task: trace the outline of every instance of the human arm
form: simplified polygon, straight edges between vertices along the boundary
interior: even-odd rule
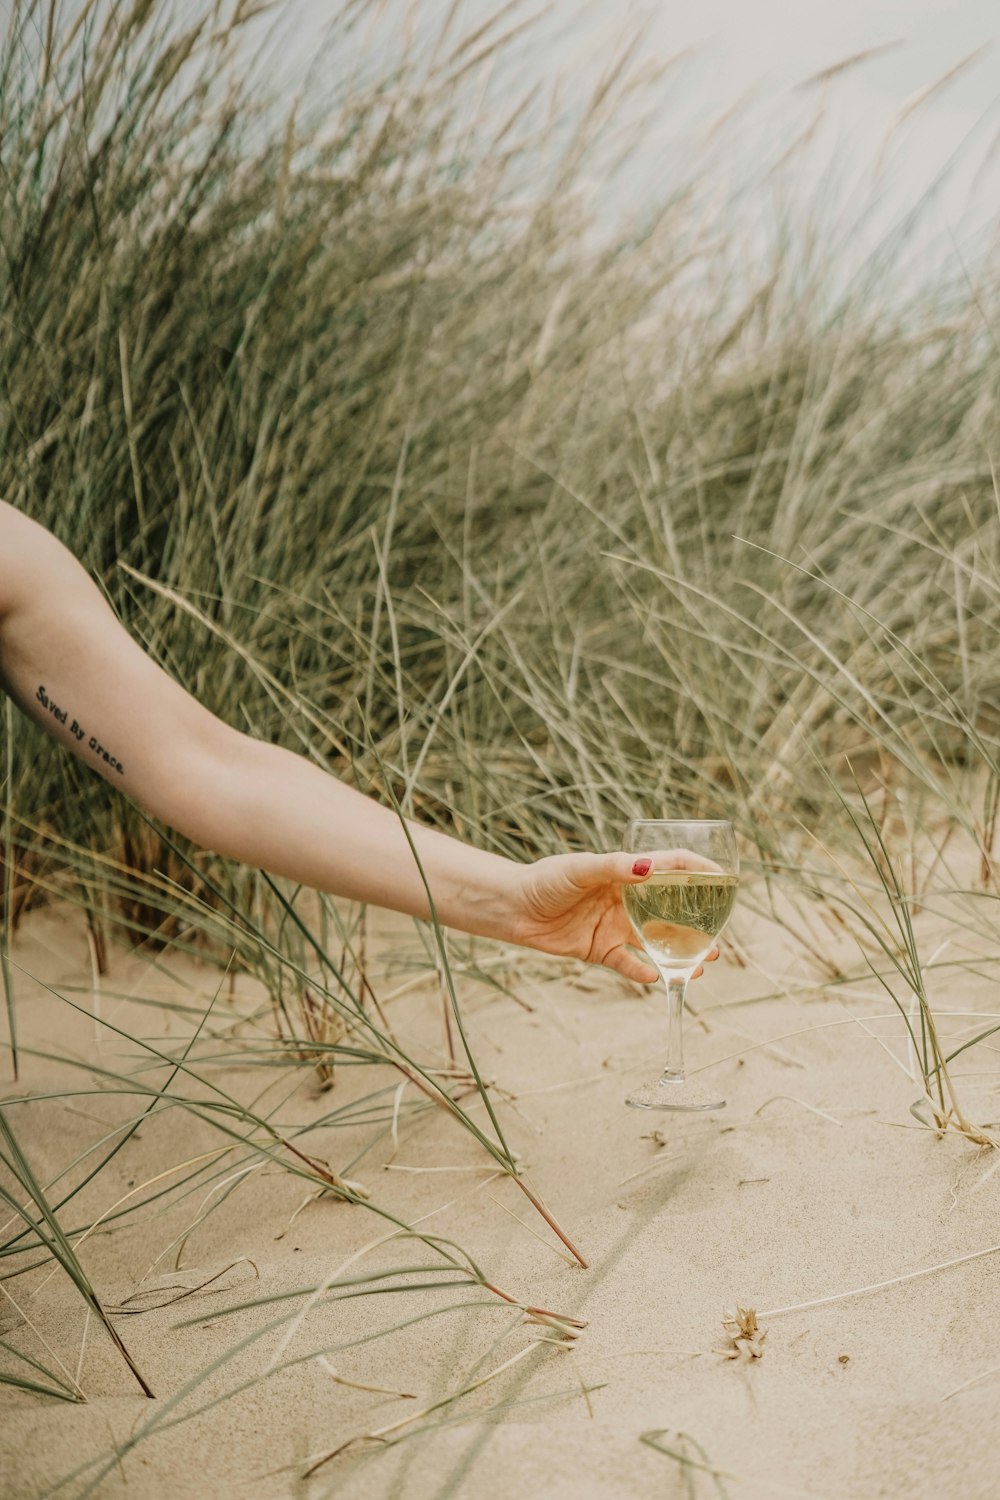
[[[609,966],[632,979],[652,983],[657,972],[627,947],[634,939],[619,900],[621,884],[642,878],[632,872],[634,856],[623,853],[562,855],[523,865],[411,822],[408,837],[396,812],[355,791],[300,755],[245,735],[218,719],[151,660],[124,630],[81,565],[47,530],[0,501],[0,683],[25,713],[146,811],[205,848],[333,894],[425,918],[431,915],[425,880],[443,925]]]

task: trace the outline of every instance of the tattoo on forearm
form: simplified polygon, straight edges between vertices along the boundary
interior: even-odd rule
[[[120,761],[116,758],[92,734],[88,737],[87,732],[74,717],[70,722],[68,712],[48,697],[44,685],[39,685],[35,698],[52,716],[56,721],[65,726],[77,742],[86,741],[88,748],[120,775],[124,775],[124,769]]]

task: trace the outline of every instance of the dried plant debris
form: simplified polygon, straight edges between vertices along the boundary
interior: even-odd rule
[[[729,1340],[728,1345],[713,1351],[728,1359],[749,1363],[762,1358],[764,1351],[763,1345],[768,1331],[759,1327],[755,1309],[737,1306],[734,1313],[727,1313],[722,1322]]]
[[[569,1351],[578,1339],[585,1324],[578,1320],[562,1317],[539,1310],[534,1310],[525,1317],[525,1323],[542,1326],[547,1332],[538,1336],[535,1342],[543,1342],[551,1344],[564,1351]]]

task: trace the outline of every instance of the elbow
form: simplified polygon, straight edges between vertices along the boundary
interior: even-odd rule
[[[220,724],[221,733],[195,737],[140,780],[133,790],[136,801],[151,815],[207,851],[239,859],[246,821],[248,768],[253,758],[253,740]]]

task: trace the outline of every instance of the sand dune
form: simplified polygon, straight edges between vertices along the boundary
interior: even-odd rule
[[[257,1163],[206,1200],[207,1184],[89,1238],[80,1254],[157,1399],[145,1400],[102,1332],[87,1313],[65,1277],[38,1270],[4,1283],[36,1327],[32,1333],[7,1301],[4,1338],[38,1355],[42,1336],[86,1389],[87,1404],[72,1405],[1,1391],[0,1470],[4,1497],[140,1494],[143,1499],[288,1495],[440,1500],[445,1496],[635,1497],[744,1495],[991,1500],[1000,1488],[993,1433],[1000,1400],[1000,1373],[968,1384],[1000,1364],[992,1334],[1000,1304],[1000,1254],[798,1312],[781,1310],[941,1264],[1000,1242],[995,1207],[1000,1177],[988,1152],[920,1128],[908,1113],[914,1086],[899,1067],[901,1025],[873,984],[805,993],[791,964],[782,998],[763,999],[777,944],[759,925],[743,931],[752,965],[718,964],[696,988],[688,1061],[724,1088],[730,1107],[711,1117],[644,1116],[622,1107],[626,1086],[659,1061],[663,1019],[657,1000],[628,993],[612,977],[532,960],[514,970],[525,1008],[479,984],[461,988],[472,1039],[511,1143],[590,1268],[572,1266],[511,1181],[493,1177],[477,1144],[438,1109],[401,1119],[396,1150],[388,1130],[348,1172],[399,1218],[460,1242],[511,1295],[587,1322],[571,1349],[534,1341],[549,1331],[478,1288],[444,1288],[317,1302],[298,1323],[266,1328],[304,1297],[221,1316],[230,1305],[318,1285],[393,1226],[330,1197],[304,1203],[309,1187],[277,1163]],[[83,930],[72,912],[53,908],[26,921],[16,949],[24,1053],[23,1087],[4,1081],[4,1095],[97,1086],[87,1072],[55,1063],[54,1055],[120,1072],[149,1067],[138,1050],[36,983],[93,1006]],[[142,1000],[164,995],[197,1009],[219,985],[216,969],[116,952],[98,1004],[103,1019],[170,1050],[192,1021]],[[158,1111],[64,1215],[72,1230],[155,1176],[220,1145],[218,1133],[182,1109]],[[242,1101],[265,1096],[287,1132],[399,1079],[341,1066],[333,1089],[321,1093],[283,1069],[259,1066],[220,1039],[212,1080]],[[134,1109],[134,1100],[95,1090],[74,1099],[25,1103],[7,1111],[43,1180]],[[432,1054],[441,1041],[433,989],[414,985],[392,1007],[393,1024]],[[474,1392],[374,1442],[359,1442],[304,1480],[307,1463],[344,1442],[408,1418],[512,1359],[509,1368]],[[308,1135],[308,1150],[342,1172],[376,1132],[363,1123]],[[738,1305],[756,1309],[766,1333],[761,1358],[727,1358],[723,1316]],[[427,1259],[397,1239],[355,1260],[359,1272]],[[234,1020],[257,1002],[243,982],[216,1019],[250,1044],[259,1027]],[[987,982],[971,977],[941,1008],[987,1011],[996,1002]],[[376,1331],[447,1305],[454,1309],[366,1343]],[[222,1271],[218,1281],[171,1307],[151,1306]],[[413,929],[386,923],[395,958]],[[186,1384],[225,1354],[231,1356],[179,1402]],[[340,1378],[408,1393],[414,1400],[340,1384]],[[987,1077],[965,1081],[984,1113]],[[112,1448],[140,1437],[116,1464]]]

